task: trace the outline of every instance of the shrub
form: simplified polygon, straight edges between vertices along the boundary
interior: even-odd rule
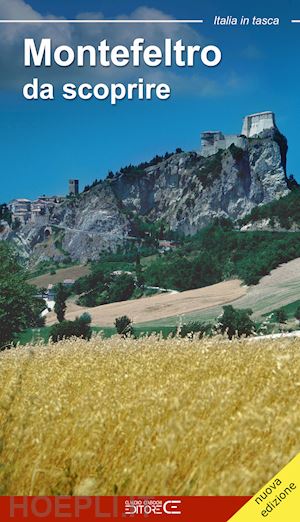
[[[118,334],[124,336],[122,337],[127,337],[132,335],[133,333],[132,321],[131,320],[128,316],[121,316],[123,317],[116,318],[115,321],[115,326]]]
[[[91,324],[91,316],[88,312],[84,312],[80,317],[80,320],[86,324]]]
[[[286,322],[288,318],[286,311],[282,308],[279,309],[274,311],[273,316],[274,319],[277,323],[282,324],[286,323]]]
[[[65,320],[52,326],[50,332],[53,342],[57,342],[65,338],[75,337],[79,337],[88,340],[90,339],[92,332],[90,325],[91,319],[89,314],[83,314],[81,317],[77,318],[73,321],[67,321]]]

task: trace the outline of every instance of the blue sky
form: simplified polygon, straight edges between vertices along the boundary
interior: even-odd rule
[[[66,28],[56,33],[47,27],[0,28],[0,141],[1,145],[0,168],[2,179],[0,201],[7,201],[15,197],[36,197],[42,194],[65,194],[69,177],[79,177],[82,186],[107,175],[108,170],[116,170],[121,166],[146,160],[155,155],[181,147],[185,150],[199,150],[200,132],[204,130],[222,130],[227,133],[237,133],[241,131],[242,117],[253,112],[272,110],[276,113],[278,127],[287,137],[289,142],[288,173],[293,174],[300,180],[300,152],[298,143],[300,132],[299,88],[300,76],[299,60],[300,26],[290,24],[290,18],[300,18],[300,6],[298,1],[252,1],[250,7],[241,7],[240,1],[155,1],[108,1],[14,0],[0,0],[0,18],[22,18],[48,16],[74,18],[83,13],[98,14],[107,18],[126,15],[131,17],[166,14],[176,18],[204,18],[205,22],[202,26],[180,26],[173,29],[129,26],[125,28],[103,26],[90,32],[85,28]],[[33,36],[38,38],[50,36],[60,42],[88,44],[105,38],[121,44],[137,36],[146,37],[147,43],[156,43],[166,36],[194,43],[219,45],[224,56],[221,65],[207,70],[199,65],[192,70],[181,71],[175,70],[171,79],[163,68],[159,71],[162,78],[170,80],[173,95],[169,101],[124,101],[115,106],[100,101],[78,102],[67,102],[59,97],[50,102],[30,102],[23,99],[24,69],[21,65],[23,38]],[[280,27],[213,27],[212,22],[214,15],[277,16],[281,19]],[[87,80],[96,83],[100,81],[131,81],[131,77],[122,77],[123,71],[119,70],[112,77],[92,76],[90,70],[80,71],[80,82]],[[46,79],[60,81],[55,71],[47,70]],[[147,79],[154,79],[154,72],[147,70]],[[31,70],[31,77],[46,73]],[[60,80],[68,81],[67,75]]]

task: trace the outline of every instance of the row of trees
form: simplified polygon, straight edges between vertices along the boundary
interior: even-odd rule
[[[110,170],[107,175],[106,179],[111,180],[120,177],[122,174],[130,176],[134,176],[142,174],[145,169],[149,167],[154,166],[160,163],[165,160],[169,159],[172,155],[181,153],[184,151],[180,148],[176,148],[175,152],[171,153],[167,152],[163,155],[157,155],[153,157],[150,161],[140,163],[137,165],[130,164],[122,168],[118,171],[114,172]],[[88,191],[92,188],[104,182],[101,180],[95,179],[93,183],[84,187],[84,192]]]
[[[251,318],[253,311],[250,309],[236,309],[231,305],[223,306],[223,313],[216,324],[212,324],[199,321],[193,321],[183,325],[178,329],[174,327],[173,335],[180,335],[182,338],[196,335],[197,337],[201,337],[205,335],[211,335],[213,332],[227,335],[230,340],[235,336],[239,337],[244,336],[248,337],[256,331],[257,327],[255,323]],[[123,316],[115,319],[115,326],[118,334],[124,337],[133,336],[135,335],[132,321],[128,316]]]
[[[207,323],[200,321],[192,321],[182,325],[179,329],[174,328],[173,335],[179,334],[182,337],[196,336],[201,337],[205,335],[210,335],[214,333],[220,333],[227,336],[230,340],[234,337],[248,337],[257,332],[262,332],[261,325],[256,323],[252,318],[253,313],[252,309],[239,309],[235,308],[231,305],[223,306],[223,313],[215,324]],[[117,333],[125,337],[134,336],[134,330],[132,321],[126,315],[116,319],[115,324]],[[285,310],[282,308],[277,310],[273,314],[273,320],[280,324],[285,324],[288,318]],[[300,305],[296,310],[294,316],[300,323]]]
[[[209,324],[197,321],[195,322],[191,322],[182,326],[179,332],[181,337],[185,337],[197,334],[198,336],[209,335],[214,332],[223,334],[228,336],[229,340],[235,337],[249,336],[257,331],[257,326],[251,317],[254,312],[250,309],[236,309],[231,305],[227,305],[223,307],[223,313],[216,324]]]

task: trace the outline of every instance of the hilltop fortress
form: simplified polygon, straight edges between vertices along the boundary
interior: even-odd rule
[[[261,133],[266,130],[277,128],[275,121],[275,116],[273,112],[267,111],[246,116],[243,121],[242,131],[240,135],[232,134],[234,135],[225,135],[220,131],[206,131],[201,134],[201,155],[207,157],[217,153],[220,150],[224,150],[228,148],[233,144],[240,148],[245,149],[247,145],[247,139],[258,136]]]
[[[191,236],[218,219],[229,219],[236,225],[256,207],[273,201],[289,194],[288,178],[286,172],[287,140],[278,130],[273,112],[248,115],[244,120],[241,134],[229,136],[219,132],[203,133],[202,138],[202,150],[199,154],[194,151],[184,152],[178,149],[175,154],[156,156],[150,161],[125,167],[115,174],[110,175],[103,181],[97,181],[80,193],[77,180],[72,179],[69,183],[69,194],[65,196],[44,196],[35,201],[21,199],[12,201],[8,205],[0,206],[0,240],[12,241],[17,245],[21,255],[32,265],[49,259],[59,261],[69,258],[84,263],[90,260],[98,260],[101,252],[117,250],[147,239],[147,232],[143,238],[143,223],[165,222],[169,230],[184,235]],[[269,230],[269,225],[263,221],[262,229]],[[228,149],[233,143],[241,149]],[[170,248],[165,243],[159,248]]]

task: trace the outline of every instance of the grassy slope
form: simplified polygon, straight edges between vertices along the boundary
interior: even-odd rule
[[[291,319],[295,317],[295,313],[296,311],[300,306],[300,300],[297,300],[293,302],[281,307],[286,313],[288,317],[288,319]],[[270,312],[272,313],[276,311],[274,310],[278,310],[278,308],[275,309]],[[266,314],[263,315],[270,315],[270,313]]]
[[[0,354],[1,379],[0,402],[1,447],[0,494],[7,495],[252,495],[300,451],[299,425],[300,421],[299,398],[300,340],[261,341],[255,344],[245,340],[230,342],[216,338],[194,342],[186,340],[114,340],[95,339],[89,343],[80,340],[64,342],[54,346],[11,350]]]

